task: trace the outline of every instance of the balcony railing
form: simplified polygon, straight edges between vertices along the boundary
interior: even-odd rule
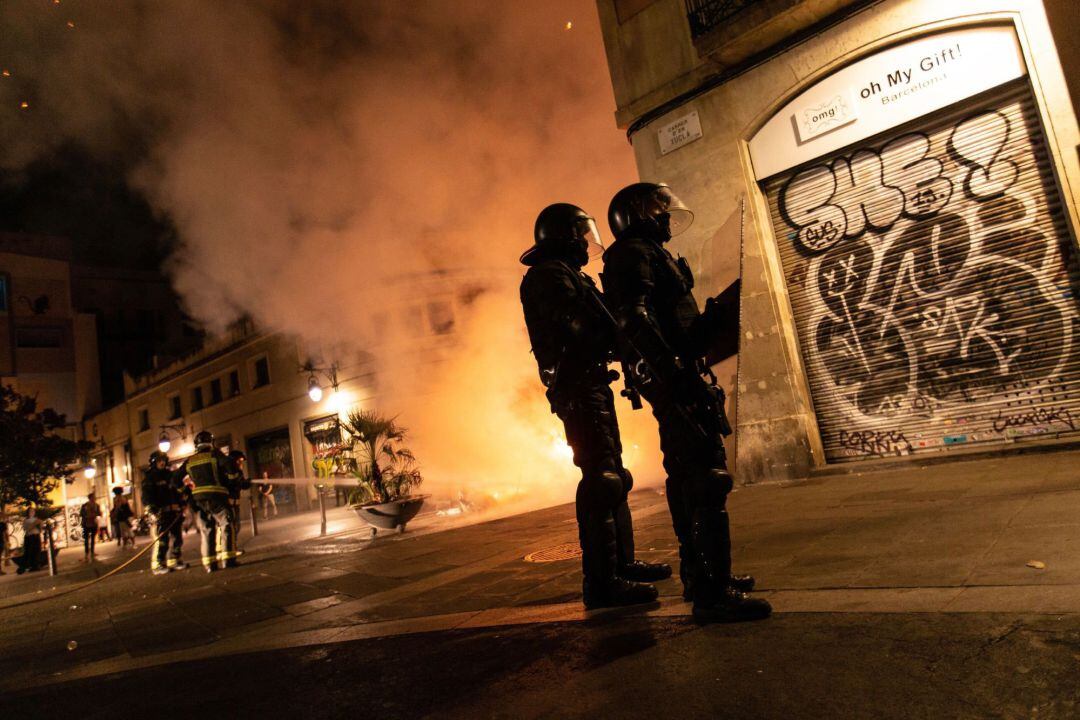
[[[691,32],[694,39],[702,36],[748,7],[762,0],[684,0]]]

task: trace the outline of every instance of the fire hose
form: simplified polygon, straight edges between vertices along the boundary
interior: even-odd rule
[[[182,520],[184,514],[180,514],[145,547],[123,563],[97,578],[46,596],[0,606],[0,610],[24,606],[57,598],[83,590],[96,584],[114,575],[130,565],[154,548],[159,540],[169,533],[176,524]]]

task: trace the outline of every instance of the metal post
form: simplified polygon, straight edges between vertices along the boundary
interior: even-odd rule
[[[318,485],[315,487],[317,488],[319,503],[321,518],[321,525],[320,536],[325,536],[327,532],[326,509],[324,495],[324,486]]]
[[[257,509],[254,488],[248,490],[249,496],[249,503],[251,514],[251,519],[252,537],[258,537],[258,532]]]
[[[47,537],[47,554],[50,576],[56,576],[58,571],[55,559],[55,553],[53,533],[52,531],[53,525],[51,520],[45,524],[45,526]]]

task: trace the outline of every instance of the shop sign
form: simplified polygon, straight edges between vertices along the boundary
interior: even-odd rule
[[[804,142],[826,133],[844,126],[856,120],[853,101],[839,93],[831,99],[821,104],[805,108],[795,115],[796,128],[800,138]]]
[[[807,89],[777,112],[750,140],[749,147],[756,178],[763,179],[995,87],[1026,74],[1022,53],[1012,25],[991,25],[937,33],[886,49],[845,67]]]
[[[698,111],[694,111],[662,127],[658,132],[658,137],[661,154],[665,155],[698,139],[703,135]]]

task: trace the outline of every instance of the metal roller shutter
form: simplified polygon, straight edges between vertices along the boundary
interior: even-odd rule
[[[1039,122],[1026,79],[1008,84],[910,124],[763,181],[826,457],[831,462],[941,451],[956,447],[1009,442],[1032,436],[1057,437],[1080,432],[1080,353],[1077,349],[1077,263]]]

